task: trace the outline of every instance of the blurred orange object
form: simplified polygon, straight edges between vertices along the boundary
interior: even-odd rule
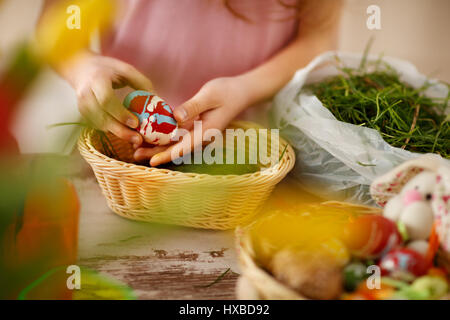
[[[427,274],[431,276],[441,277],[445,279],[446,279],[447,273],[445,269],[438,267],[432,267],[428,270]]]
[[[12,59],[0,75],[0,156],[3,157],[7,155],[15,155],[19,154],[19,149],[18,145],[10,131],[15,110],[21,100],[26,93],[28,88],[39,73],[40,67],[38,63],[27,45],[22,45],[16,51]]]
[[[342,241],[342,231],[349,222],[353,220],[358,216],[364,213],[365,209],[349,205],[344,205],[333,203],[298,204],[291,206],[282,210],[272,210],[253,223],[249,228],[249,233],[254,246],[255,254],[262,265],[267,265],[275,253],[283,249],[289,248],[299,251],[319,251],[329,254],[335,258],[336,262],[344,264],[348,262],[349,256],[347,248]]]
[[[380,288],[376,288],[372,289],[368,288],[365,280],[358,285],[358,287],[356,291],[343,297],[344,300],[383,300],[391,298],[395,292],[395,290],[393,287],[382,282]]]
[[[376,258],[402,243],[402,238],[398,231],[396,224],[390,220],[380,215],[372,214],[367,214],[353,219],[344,227],[343,234],[343,240],[347,247],[355,256],[363,258]]]
[[[23,286],[28,284],[33,280],[57,266],[67,266],[75,263],[77,256],[77,242],[79,210],[79,202],[74,186],[67,180],[63,178],[55,178],[35,185],[27,193],[22,214],[18,212],[14,223],[9,226],[4,239],[5,255],[4,259],[8,269],[19,273],[17,280],[17,291],[15,290],[10,298],[14,298]],[[66,288],[66,280],[59,282],[58,287],[52,288],[55,292],[55,299],[70,299],[70,292]],[[63,296],[56,293],[64,292]]]
[[[369,297],[361,293],[357,292],[353,292],[353,293],[343,295],[341,300],[372,300]]]
[[[434,223],[432,229],[431,234],[429,238],[428,243],[429,243],[427,251],[425,255],[425,259],[427,266],[432,266],[434,258],[439,248],[440,244],[439,239],[436,228],[436,223]]]

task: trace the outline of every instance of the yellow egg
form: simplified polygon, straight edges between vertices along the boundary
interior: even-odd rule
[[[321,245],[324,249],[326,253],[327,253],[333,257],[338,265],[343,266],[347,264],[350,260],[350,255],[349,251],[342,241],[337,238],[330,238]]]
[[[360,213],[352,208],[336,207],[325,205],[316,204],[314,205],[302,205],[291,207],[291,209],[280,211],[274,211],[256,221],[250,228],[250,234],[257,259],[261,264],[266,265],[277,251],[288,248],[298,251],[323,251],[328,253],[335,259],[338,264],[343,265],[348,261],[350,256],[347,249],[340,239],[345,225]]]

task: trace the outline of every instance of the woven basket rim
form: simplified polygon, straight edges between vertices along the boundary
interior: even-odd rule
[[[249,231],[257,222],[256,220],[251,223],[244,226],[239,226],[235,229],[236,247],[239,253],[239,260],[242,273],[257,289],[259,294],[263,296],[270,296],[274,291],[277,295],[281,295],[285,299],[290,299],[311,300],[300,293],[295,291],[277,279],[268,271],[261,266],[254,250]],[[365,213],[381,214],[381,209],[380,208],[338,201],[322,201],[317,204],[333,207],[340,207],[344,206],[356,208],[368,211]],[[256,279],[260,280],[264,280],[264,284],[256,283]]]
[[[281,172],[290,171],[294,165],[295,159],[295,154],[290,144],[280,137],[279,150],[286,148],[285,154],[276,164],[263,170],[256,171],[256,172],[239,175],[234,174],[222,175],[212,175],[201,173],[182,172],[154,167],[149,167],[137,164],[127,162],[111,158],[102,153],[95,148],[92,143],[92,137],[95,132],[94,128],[85,128],[82,131],[78,140],[78,147],[80,152],[88,162],[95,160],[111,164],[117,168],[135,173],[150,174],[154,177],[158,176],[161,177],[182,177],[185,179],[197,180],[222,181],[231,181],[236,183],[235,180],[246,181],[248,185],[251,180],[257,182],[257,180],[248,178],[256,178],[262,176],[269,177],[273,179],[277,178]],[[251,128],[264,128],[258,124],[247,121],[232,121],[231,126],[244,129]]]

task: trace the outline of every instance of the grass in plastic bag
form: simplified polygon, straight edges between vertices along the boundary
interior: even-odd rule
[[[319,98],[323,105],[329,109],[338,120],[349,123],[375,129],[379,131],[384,140],[391,145],[415,152],[424,153],[437,153],[446,158],[450,158],[450,117],[445,115],[445,111],[448,105],[450,93],[445,99],[434,99],[424,96],[424,92],[429,85],[416,89],[400,81],[398,73],[391,67],[380,59],[370,63],[363,58],[359,69],[353,69],[340,65],[341,74],[327,78],[323,81],[305,86],[303,90],[311,92]]]

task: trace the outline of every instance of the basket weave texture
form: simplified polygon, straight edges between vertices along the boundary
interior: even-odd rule
[[[283,283],[278,280],[266,270],[258,264],[258,257],[256,257],[253,247],[252,240],[248,231],[252,225],[249,225],[244,227],[239,227],[236,231],[237,248],[239,255],[239,262],[242,274],[253,287],[260,299],[267,300],[304,300],[308,298],[295,291]],[[369,214],[381,214],[381,209],[377,208],[335,201],[329,201],[327,202],[323,202],[322,205],[332,207],[357,209],[360,213]],[[239,297],[242,299],[250,299],[243,294]]]
[[[249,221],[257,214],[277,183],[281,181],[292,168],[295,162],[295,155],[292,148],[281,137],[279,145],[281,155],[284,150],[284,155],[278,163],[262,171],[240,175],[213,175],[181,172],[138,165],[133,163],[133,149],[131,145],[111,135],[109,137],[117,159],[106,156],[100,142],[100,136],[98,132],[92,129],[85,129],[80,136],[78,143],[79,151],[92,168],[110,207],[115,213],[126,218],[143,221],[164,223],[199,228],[223,230],[232,229]],[[233,122],[229,128],[240,128],[244,129],[259,128],[256,124],[248,122]],[[268,148],[270,148],[270,134],[268,134]]]
[[[247,283],[251,286],[255,293],[249,296],[247,291],[238,292],[239,299],[254,299],[254,294],[260,299],[267,300],[306,300],[308,298],[297,292],[278,280],[266,270],[258,264],[258,257],[256,257],[253,247],[252,240],[248,231],[252,225],[236,228],[236,243],[241,271],[241,277],[245,277]],[[376,207],[372,207],[336,201],[328,201],[321,204],[327,206],[341,208],[357,209],[361,214],[382,214],[382,209]],[[444,268],[450,273],[450,253],[444,251],[439,249],[437,255],[437,265]],[[450,293],[441,299],[450,300]]]

